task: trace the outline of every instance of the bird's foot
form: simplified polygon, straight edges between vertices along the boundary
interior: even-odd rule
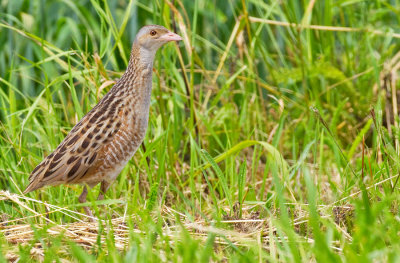
[[[93,214],[91,210],[88,206],[84,206],[83,208],[85,212],[88,217],[87,217],[89,220],[89,222],[94,222],[98,221],[96,217]]]

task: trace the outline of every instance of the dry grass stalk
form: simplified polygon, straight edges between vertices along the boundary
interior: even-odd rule
[[[132,231],[139,234],[146,234],[137,229],[131,229],[126,225],[127,220],[138,220],[130,216],[125,216],[112,219],[110,225],[105,221],[91,223],[76,218],[76,214],[86,216],[71,210],[53,205],[47,204],[41,201],[29,198],[22,195],[14,194],[4,191],[0,191],[0,201],[8,200],[31,211],[35,215],[27,217],[5,221],[1,222],[0,232],[10,244],[26,244],[32,240],[34,232],[31,227],[27,222],[34,217],[39,217],[47,221],[48,224],[36,224],[35,228],[44,228],[51,224],[52,226],[47,229],[48,236],[63,236],[68,240],[72,241],[89,250],[98,243],[98,235],[99,223],[104,224],[107,233],[112,228],[116,248],[121,251],[126,249],[129,242],[129,233]],[[223,220],[219,223],[227,224],[225,228],[219,228],[212,226],[213,222],[207,222],[201,218],[192,223],[187,216],[167,206],[162,206],[162,215],[165,223],[163,231],[165,235],[171,236],[171,240],[179,240],[182,227],[193,234],[192,235],[205,242],[210,232],[217,235],[216,243],[222,245],[228,245],[230,242],[238,246],[251,246],[260,242],[263,248],[269,250],[271,249],[271,244],[275,244],[282,241],[281,238],[276,236],[276,228],[271,225],[272,222],[270,218],[265,219],[260,217],[258,213],[251,212],[256,206],[252,205],[244,208],[243,218],[239,219],[230,218],[229,220]],[[31,200],[47,206],[50,213],[55,212],[62,212],[66,215],[76,219],[76,222],[67,224],[58,224],[50,220],[46,220],[46,214],[41,214],[31,210],[27,205]],[[296,210],[295,214],[299,216],[293,222],[295,227],[299,225],[308,223],[308,211],[302,210],[300,206],[296,206]],[[43,249],[39,242],[31,254],[39,259],[43,253]],[[303,242],[314,243],[313,239],[306,237],[300,237],[298,242]],[[182,224],[174,224],[177,213],[181,218]],[[100,236],[102,244],[106,244],[106,235]],[[332,244],[333,249],[340,251],[336,244]],[[14,255],[11,250],[8,256],[11,259]],[[332,215],[324,215],[325,219]]]
[[[392,33],[380,31],[380,30],[356,28],[348,27],[333,26],[313,25],[307,25],[292,23],[273,20],[263,19],[255,17],[249,17],[249,21],[256,23],[263,23],[273,25],[296,28],[300,30],[307,29],[317,30],[324,31],[348,32],[369,32],[376,35],[383,36],[390,36],[394,38],[400,38],[400,33]]]

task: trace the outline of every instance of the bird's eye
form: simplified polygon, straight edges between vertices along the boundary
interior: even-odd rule
[[[151,30],[150,33],[151,36],[154,36],[158,33],[154,30]]]

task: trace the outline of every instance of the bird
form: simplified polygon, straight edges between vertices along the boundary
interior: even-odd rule
[[[139,30],[133,42],[130,57],[126,71],[109,91],[71,130],[64,139],[52,153],[42,160],[31,173],[29,177],[29,183],[24,191],[24,195],[45,186],[54,186],[62,184],[78,184],[83,185],[83,190],[79,198],[79,203],[86,203],[88,188],[92,188],[100,183],[100,189],[98,200],[103,200],[107,190],[134,154],[143,141],[148,126],[152,81],[153,64],[157,50],[165,44],[172,41],[181,41],[182,37],[162,26],[156,25],[146,25]],[[90,220],[94,218],[89,206],[82,207]]]

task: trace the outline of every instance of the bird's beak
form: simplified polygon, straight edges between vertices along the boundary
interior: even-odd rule
[[[170,41],[179,41],[183,40],[182,37],[177,34],[176,34],[172,32],[168,32],[170,33],[165,34],[160,37],[159,36],[159,40]]]

